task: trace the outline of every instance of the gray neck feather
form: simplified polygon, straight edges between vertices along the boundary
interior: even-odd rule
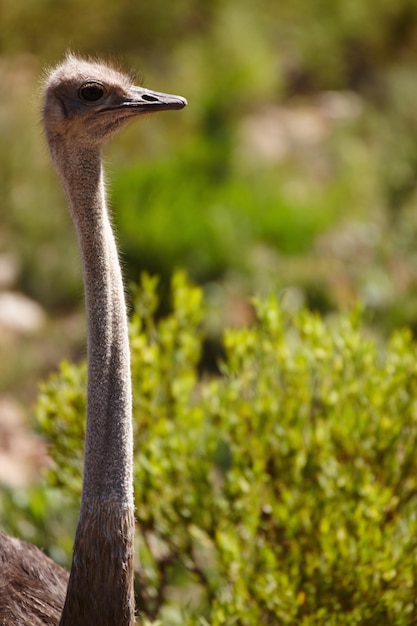
[[[132,453],[131,383],[127,317],[122,276],[115,242],[107,210],[100,154],[98,150],[89,148],[65,160],[65,178],[63,182],[77,234],[82,261],[87,319],[88,337],[88,371],[87,416],[82,507],[87,507],[93,499],[116,500],[123,506],[133,506],[132,481]]]
[[[88,333],[88,371],[87,414],[84,471],[81,510],[74,546],[74,552],[66,601],[60,624],[64,626],[82,626],[99,622],[104,625],[130,626],[134,623],[133,566],[134,514],[133,489],[133,459],[130,358],[128,336],[128,327],[122,278],[115,242],[107,210],[100,152],[95,147],[66,152],[66,146],[58,143],[51,146],[52,155],[67,197],[81,252],[85,293]]]

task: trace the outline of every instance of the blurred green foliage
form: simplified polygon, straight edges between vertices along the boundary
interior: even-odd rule
[[[199,167],[192,163],[192,154],[172,162],[162,162],[138,168],[127,168],[115,182],[113,193],[118,210],[116,220],[123,234],[123,249],[134,268],[146,265],[163,276],[169,276],[173,267],[188,266],[194,278],[204,283],[211,278],[220,278],[231,268],[250,273],[252,259],[242,254],[242,249],[250,250],[257,241],[263,241],[291,255],[306,250],[314,236],[321,232],[332,221],[337,210],[337,199],[326,189],[321,197],[291,201],[281,190],[277,173],[265,172],[245,176],[239,175],[219,181],[210,181],[205,165]],[[167,238],[167,232],[173,233],[171,237]]]
[[[379,342],[364,328],[360,311],[326,322],[304,309],[290,315],[275,298],[255,300],[256,325],[224,332],[225,357],[221,377],[200,379],[197,369],[202,347],[201,322],[204,315],[201,290],[188,284],[183,272],[173,276],[170,313],[157,321],[157,280],[145,275],[136,296],[131,331],[134,400],[135,476],[138,534],[137,590],[140,610],[148,617],[161,619],[163,624],[241,624],[247,626],[263,624],[413,624],[417,618],[415,598],[416,583],[417,413],[416,347],[407,331],[396,331],[386,343]],[[60,487],[66,495],[70,521],[78,507],[81,476],[85,368],[66,364],[42,386],[37,408],[39,426],[47,438],[54,463],[48,473],[50,485]]]
[[[299,287],[307,304],[323,311],[350,306],[359,298],[375,313],[375,320],[388,329],[402,322],[414,324],[417,310],[416,269],[414,243],[417,227],[414,206],[417,166],[417,152],[413,138],[417,129],[415,73],[417,6],[414,0],[375,3],[343,0],[313,3],[299,0],[290,6],[270,0],[211,2],[185,0],[174,4],[161,0],[149,5],[137,2],[52,3],[39,0],[28,2],[6,0],[1,4],[0,37],[0,66],[1,80],[0,129],[9,148],[0,155],[0,186],[3,191],[0,250],[13,251],[22,263],[18,286],[53,310],[68,310],[80,304],[81,283],[75,239],[68,236],[69,224],[64,201],[36,126],[39,104],[32,99],[42,67],[60,59],[66,49],[113,58],[135,68],[142,65],[151,87],[184,94],[190,106],[180,113],[166,114],[134,127],[112,146],[111,194],[128,276],[136,280],[141,270],[158,271],[166,288],[174,266],[186,267],[195,280],[204,285],[214,280],[221,286],[234,281],[244,299],[255,291],[267,292],[292,285]],[[323,246],[323,232],[329,236]]]

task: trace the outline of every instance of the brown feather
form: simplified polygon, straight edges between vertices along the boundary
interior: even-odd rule
[[[24,541],[10,537],[0,531],[0,626],[58,626],[64,604],[69,575],[67,571],[55,563],[38,548]]]
[[[72,567],[68,587],[67,601],[64,608],[60,626],[77,626],[81,623],[94,625],[97,621],[97,615],[105,616],[102,622],[107,626],[134,625],[133,560],[134,511],[130,508],[121,509],[118,503],[108,503],[92,503],[88,512],[82,511],[75,539]]]

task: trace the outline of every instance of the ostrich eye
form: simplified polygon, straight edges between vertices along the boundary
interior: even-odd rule
[[[89,82],[80,87],[79,91],[79,95],[81,99],[88,103],[95,103],[101,100],[106,95],[106,91],[103,85],[99,83],[95,82]]]

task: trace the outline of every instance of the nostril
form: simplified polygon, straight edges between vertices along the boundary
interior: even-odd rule
[[[143,94],[145,95],[142,95],[142,99],[146,101],[153,102],[158,102],[159,100],[158,98],[147,94]]]

